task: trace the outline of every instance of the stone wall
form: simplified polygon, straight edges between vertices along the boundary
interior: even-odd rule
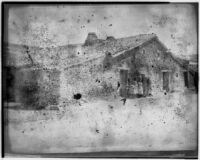
[[[182,69],[172,58],[160,45],[157,41],[154,41],[136,50],[127,51],[127,57],[124,57],[124,59],[120,59],[118,63],[111,65],[111,68],[105,69],[104,67],[104,63],[106,59],[106,56],[102,57],[83,63],[78,64],[71,67],[63,68],[60,71],[56,70],[29,69],[21,69],[17,74],[18,80],[17,91],[21,93],[18,94],[18,101],[21,101],[25,104],[39,106],[44,106],[66,102],[73,102],[75,94],[80,93],[83,98],[90,100],[94,98],[103,98],[112,96],[117,94],[117,83],[120,82],[119,67],[125,66],[129,68],[131,72],[138,71],[151,79],[152,85],[152,91],[153,95],[160,94],[158,93],[163,92],[163,75],[162,70],[170,70],[170,91],[184,89],[184,82]],[[112,63],[112,59],[109,59],[109,62]],[[28,81],[28,84],[25,82]],[[25,99],[25,95],[27,95]]]
[[[169,86],[171,91],[181,90],[185,90],[184,83],[183,71],[185,71],[185,67],[184,69],[172,56],[171,53],[166,52],[162,47],[158,41],[152,41],[154,42],[147,44],[142,50],[141,48],[138,54],[137,53],[138,57],[139,58],[144,60],[145,58],[145,63],[147,64],[148,70],[152,71],[150,73],[155,75],[155,76],[153,76],[149,75],[156,78],[152,81],[155,86],[159,84],[159,88],[161,89],[163,85],[163,78],[162,71],[165,70],[170,70],[170,84]],[[159,75],[157,77],[155,74]]]
[[[61,97],[60,102],[73,100],[73,95],[79,93],[84,97],[88,99],[93,98],[102,98],[108,95],[117,95],[117,83],[120,82],[119,67],[125,67],[129,68],[129,72],[135,72],[136,70],[145,75],[145,77],[150,78],[152,85],[152,95],[159,95],[163,90],[163,70],[170,70],[170,80],[169,85],[170,91],[185,90],[183,72],[184,70],[160,44],[156,40],[148,43],[140,48],[127,51],[127,53],[124,53],[123,58],[118,59],[118,62],[112,61],[112,57],[108,59],[108,55],[92,61],[68,68],[61,70],[60,83],[61,81],[60,90],[60,95]],[[107,62],[111,63],[111,67],[105,69],[104,67]]]
[[[14,76],[15,78],[14,93],[15,91],[15,101],[23,104],[24,107],[33,108],[39,109],[44,108],[50,105],[55,105],[59,103],[59,99],[60,75],[60,71],[56,70],[57,69],[52,69],[30,68],[21,68],[16,71]]]
[[[115,70],[111,70],[105,71],[103,69],[103,58],[105,57],[103,57],[96,60],[88,62],[78,66],[75,66],[71,68],[67,68],[62,71],[61,70],[60,83],[60,93],[61,97],[60,102],[69,101],[73,100],[73,95],[78,93],[82,94],[83,97],[87,99],[96,98],[102,98],[111,94],[116,90],[118,78],[120,76],[116,75],[119,73]]]
[[[183,74],[184,68],[181,67],[173,58],[160,44],[160,43],[155,40],[153,40],[146,44],[142,47],[125,52],[123,55],[120,55],[121,58],[115,58],[115,65],[118,67],[122,67],[129,68],[129,72],[133,74],[136,70],[137,71],[141,74],[142,74],[146,75],[144,76],[150,78],[152,85],[152,92],[154,95],[159,94],[164,91],[163,90],[163,73],[162,71],[166,70],[170,70],[170,80],[169,85],[170,91],[183,90],[185,89],[184,82],[184,78]],[[116,62],[117,59],[118,62]]]

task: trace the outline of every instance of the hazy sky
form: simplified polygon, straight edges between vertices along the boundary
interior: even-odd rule
[[[9,9],[9,42],[13,43],[40,46],[53,46],[77,43],[83,43],[87,36],[88,32],[96,32],[98,37],[104,39],[108,36],[113,36],[117,38],[131,36],[139,34],[153,33],[157,34],[158,38],[175,54],[180,54],[187,55],[197,53],[197,39],[196,14],[193,6],[188,4],[169,4],[167,5],[39,5],[32,5],[21,7],[14,7]]]

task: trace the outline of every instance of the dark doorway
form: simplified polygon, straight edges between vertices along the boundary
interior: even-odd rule
[[[120,90],[120,96],[125,97],[127,97],[127,91],[126,87],[128,79],[128,70],[124,69],[121,69],[120,72],[120,85],[121,83]]]
[[[4,83],[6,83],[2,85],[4,85],[4,100],[8,102],[15,102],[15,84],[14,86],[15,82],[15,76],[16,68],[12,67],[4,67],[5,77],[4,76],[5,80]]]
[[[187,87],[189,87],[188,78],[188,72],[183,72],[184,74],[184,81],[185,87],[189,88]]]
[[[163,72],[163,90],[167,90],[165,91],[169,92],[169,72]]]
[[[197,94],[198,92],[198,72],[195,72],[194,77],[194,83]]]

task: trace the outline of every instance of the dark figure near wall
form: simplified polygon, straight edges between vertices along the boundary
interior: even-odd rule
[[[124,106],[126,102],[126,98],[124,98],[119,101],[123,101],[123,104]]]
[[[118,81],[117,85],[117,89],[121,88],[120,87],[120,83]]]

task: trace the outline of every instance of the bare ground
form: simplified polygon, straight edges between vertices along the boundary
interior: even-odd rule
[[[190,92],[185,93],[173,93],[166,95],[162,95],[159,97],[154,97],[134,99],[127,99],[125,106],[119,98],[110,101],[100,100],[93,102],[81,102],[81,106],[78,105],[65,107],[58,111],[46,110],[35,111],[27,110],[18,110],[8,109],[8,123],[7,125],[9,142],[11,151],[18,153],[56,153],[110,151],[145,151],[176,150],[194,150],[197,146],[197,94]]]

